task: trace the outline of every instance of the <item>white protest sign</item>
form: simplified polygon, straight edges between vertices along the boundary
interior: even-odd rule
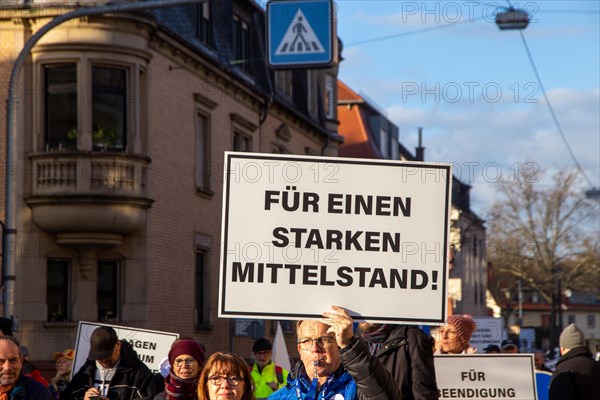
[[[147,330],[136,328],[81,321],[79,323],[75,351],[75,357],[72,370],[72,376],[84,365],[87,360],[90,348],[90,338],[93,331],[99,326],[111,326],[115,331],[119,339],[129,342],[137,354],[139,359],[146,364],[153,373],[159,372],[161,360],[167,356],[172,344],[179,336],[180,334],[164,332]]]
[[[487,398],[501,400],[505,399],[536,400],[535,372],[533,356],[521,354],[461,354],[457,355],[435,355],[434,360],[437,384],[441,394],[440,399],[482,399]]]
[[[333,304],[348,308],[353,316],[372,321],[403,323],[443,323],[446,317],[447,281],[447,251],[451,186],[451,166],[447,164],[406,163],[395,161],[226,152],[225,157],[222,239],[219,303],[219,316],[282,319],[318,318]]]
[[[484,350],[487,346],[492,344],[500,347],[502,341],[503,327],[503,322],[501,318],[485,317],[473,317],[473,318],[477,325],[477,327],[470,339],[468,344],[477,349],[479,353],[484,353]]]

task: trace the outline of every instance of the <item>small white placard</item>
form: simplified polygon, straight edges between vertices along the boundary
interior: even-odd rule
[[[448,399],[456,400],[461,399],[536,400],[535,371],[533,355],[517,354],[460,354],[458,355],[435,355],[434,360],[437,383],[441,395],[439,400]]]

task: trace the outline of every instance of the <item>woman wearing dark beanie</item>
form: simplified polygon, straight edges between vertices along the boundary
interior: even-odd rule
[[[153,400],[197,400],[197,388],[199,376],[205,361],[205,353],[203,348],[194,340],[176,340],[169,352],[168,356],[170,367],[169,375],[165,378],[165,391],[158,394]]]

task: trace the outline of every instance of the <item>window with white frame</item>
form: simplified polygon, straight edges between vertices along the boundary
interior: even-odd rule
[[[325,93],[324,100],[325,114],[327,118],[332,120],[337,118],[337,81],[336,77],[329,74],[325,74],[325,88],[324,86]]]
[[[233,135],[233,150],[235,151],[246,152],[251,152],[252,150],[251,142],[251,138],[247,135],[243,133],[235,131]]]
[[[126,140],[127,136],[126,119],[127,94],[126,90],[127,84],[127,74],[126,69],[102,66],[92,66],[92,96],[91,100],[92,114],[92,149],[96,151],[123,151],[127,145]]]
[[[400,159],[399,150],[399,142],[396,134],[392,136],[391,145],[391,152],[390,159],[394,160],[398,160]]]
[[[212,124],[211,113],[219,104],[200,93],[195,93],[194,98],[196,103],[195,112],[195,184],[198,191],[207,194],[212,195],[212,184],[211,180],[212,168],[211,150],[212,134]]]
[[[45,108],[45,150],[77,150],[78,114],[77,108],[78,98],[77,73],[77,63],[69,63],[65,64],[49,65],[44,68],[45,96],[44,100]]]
[[[69,61],[65,61],[58,52],[44,52],[36,53],[35,61],[38,66],[36,76],[43,98],[41,102],[34,104],[35,122],[36,130],[42,134],[34,137],[35,148],[41,151],[67,151],[124,152],[133,151],[137,153],[143,152],[143,141],[138,139],[140,128],[144,126],[144,118],[137,117],[144,115],[147,106],[144,95],[146,79],[144,74],[146,61],[137,55],[120,54],[92,49]]]
[[[79,90],[79,86],[77,79],[77,66],[74,62],[70,64],[48,65],[44,66],[45,86],[45,149],[50,151],[85,150],[84,140],[79,137],[81,131],[90,131],[92,135],[91,141],[93,151],[124,151],[127,144],[127,69],[104,66],[92,66],[90,79],[91,83],[91,90]],[[78,103],[90,107],[89,119],[81,122],[78,111]]]
[[[252,146],[252,134],[258,127],[256,124],[240,114],[236,113],[232,113],[230,116],[232,124],[232,147],[234,151],[247,152],[253,151]]]
[[[388,140],[389,140],[388,136],[388,132],[383,128],[381,128],[379,134],[380,132],[380,150],[382,154],[385,158],[389,158],[389,153]]]
[[[191,20],[195,32],[195,36],[203,43],[210,47],[214,47],[212,28],[213,30],[212,13],[212,2],[206,1],[200,4],[193,5],[191,11],[188,15]]]

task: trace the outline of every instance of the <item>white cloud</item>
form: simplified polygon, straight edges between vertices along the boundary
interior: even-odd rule
[[[406,107],[402,105],[396,105],[386,108],[389,118],[400,127],[401,143],[413,152],[417,142],[417,127],[424,127],[424,145],[426,149],[426,160],[431,161],[457,163],[456,174],[463,182],[473,185],[473,203],[477,212],[484,213],[494,196],[494,184],[499,176],[514,177],[518,166],[528,161],[534,162],[542,169],[555,170],[563,168],[574,168],[574,164],[544,102],[523,107],[497,107],[493,104],[479,102],[468,107],[464,103],[456,107],[438,106],[426,108]],[[582,91],[571,89],[557,89],[548,93],[558,119],[578,161],[588,177],[597,186],[599,182],[600,154],[600,96],[598,90]]]

